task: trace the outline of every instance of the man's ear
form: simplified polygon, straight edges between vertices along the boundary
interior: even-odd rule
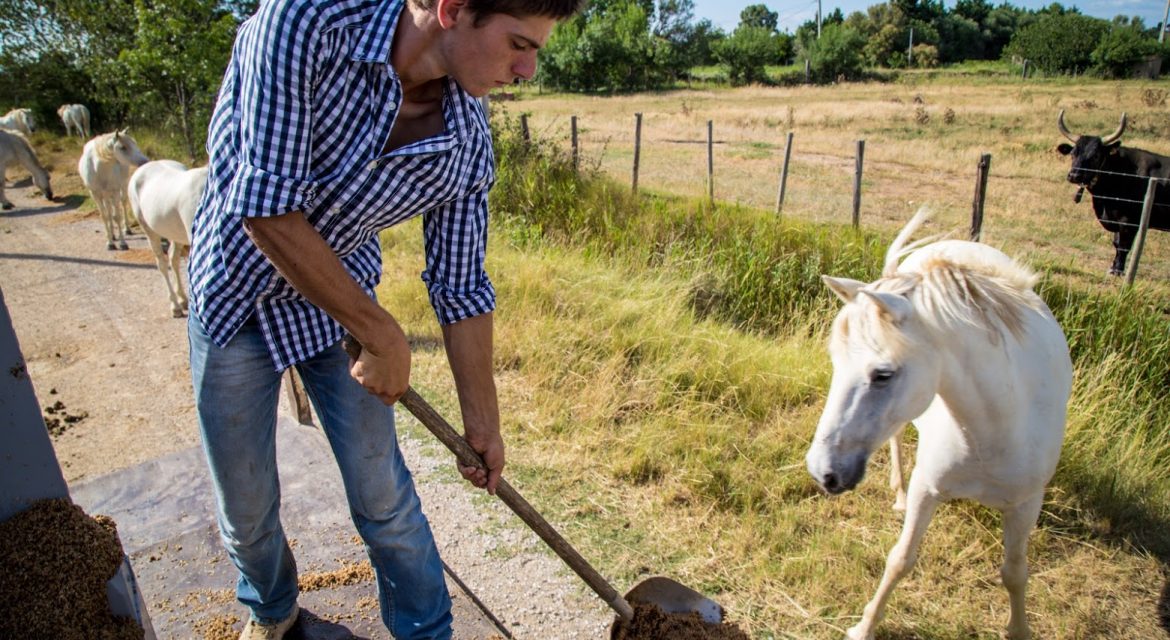
[[[435,7],[440,26],[444,29],[450,29],[454,27],[461,14],[465,13],[470,14],[467,4],[467,0],[437,0]]]

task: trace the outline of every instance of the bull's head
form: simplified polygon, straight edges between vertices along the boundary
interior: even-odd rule
[[[1072,156],[1072,166],[1067,176],[1068,182],[1091,187],[1100,176],[1100,172],[1111,155],[1116,155],[1120,146],[1120,138],[1126,128],[1127,116],[1123,112],[1118,128],[1112,133],[1104,137],[1084,135],[1077,136],[1070,132],[1064,122],[1064,113],[1062,109],[1057,120],[1060,133],[1074,144],[1061,143],[1056,149],[1060,154]]]

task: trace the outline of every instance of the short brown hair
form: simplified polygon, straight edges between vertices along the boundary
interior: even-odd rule
[[[476,25],[490,15],[500,13],[519,18],[531,16],[542,16],[560,20],[568,18],[580,12],[584,7],[588,0],[468,0],[468,8],[476,17]],[[415,5],[425,9],[432,9],[436,4],[437,0],[411,0]]]

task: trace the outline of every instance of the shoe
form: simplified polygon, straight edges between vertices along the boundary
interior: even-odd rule
[[[253,618],[248,621],[238,640],[281,640],[296,622],[299,612],[299,608],[295,603],[292,612],[285,618],[273,624],[263,624]]]

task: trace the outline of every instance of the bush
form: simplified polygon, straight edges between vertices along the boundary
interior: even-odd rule
[[[1160,52],[1159,43],[1154,39],[1145,35],[1142,30],[1132,26],[1118,26],[1106,33],[1090,56],[1096,70],[1107,77],[1124,78],[1130,76],[1135,65]]]
[[[860,77],[862,68],[862,59],[861,52],[865,43],[863,38],[854,30],[841,24],[823,25],[821,37],[811,43],[808,52],[812,73],[821,81],[831,81],[841,76],[850,79]]]
[[[780,43],[775,33],[763,27],[747,26],[740,26],[729,37],[715,44],[714,53],[717,60],[727,65],[730,79],[733,84],[745,84],[755,82],[762,82],[766,80],[765,65],[776,63],[778,56]]]
[[[1092,55],[1109,28],[1109,24],[1102,20],[1077,14],[1048,14],[1017,31],[1004,53],[1029,60],[1037,67],[1049,73],[1071,73],[1091,67]]]

